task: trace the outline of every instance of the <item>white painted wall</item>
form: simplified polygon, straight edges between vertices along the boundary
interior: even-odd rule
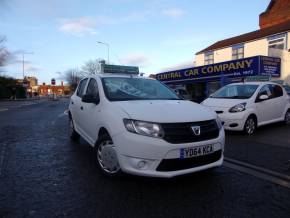
[[[288,41],[288,45],[287,48],[289,52],[290,46],[290,32],[288,32],[288,36],[287,37]]]
[[[214,51],[214,63],[218,63],[226,61],[228,61],[232,60],[232,47],[228,47],[228,48],[221,49]]]
[[[197,56],[196,54],[195,61],[197,68],[199,66],[203,66],[204,64],[204,54],[198,54]]]
[[[247,57],[257,56],[259,55],[268,56],[268,40],[266,39],[261,39],[259,40],[254,41],[246,43],[245,42],[244,49],[244,55],[245,59]]]

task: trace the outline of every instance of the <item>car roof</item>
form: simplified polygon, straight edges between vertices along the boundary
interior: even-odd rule
[[[274,82],[268,81],[264,82],[263,80],[263,82],[259,82],[255,81],[256,82],[246,82],[232,83],[228,85],[264,85],[269,84],[280,85]]]
[[[116,77],[121,78],[119,77],[124,78],[135,78],[150,79],[154,80],[153,78],[140,76],[139,75],[125,74],[113,74],[105,73],[102,73],[98,74],[93,74],[86,77],[95,78],[111,78]]]

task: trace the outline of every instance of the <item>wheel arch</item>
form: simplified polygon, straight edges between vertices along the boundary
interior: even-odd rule
[[[248,120],[249,117],[253,117],[256,121],[256,125],[258,126],[258,118],[256,114],[254,113],[250,113],[247,118]]]
[[[98,132],[98,136],[96,142],[95,141],[95,146],[99,143],[102,136],[107,135],[112,139],[108,130],[106,129],[108,128],[102,127],[101,127]]]

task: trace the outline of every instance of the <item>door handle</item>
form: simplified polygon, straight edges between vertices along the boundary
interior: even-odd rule
[[[83,106],[81,106],[80,109],[83,110]]]

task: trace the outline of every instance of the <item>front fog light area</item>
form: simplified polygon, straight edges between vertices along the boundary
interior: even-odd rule
[[[130,158],[130,162],[129,160],[131,166],[136,169],[139,170],[147,170],[150,166],[152,161],[142,159],[134,158]]]

